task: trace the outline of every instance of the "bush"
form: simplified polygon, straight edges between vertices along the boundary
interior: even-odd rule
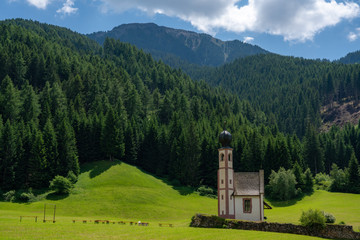
[[[68,181],[69,179],[71,183],[75,184],[77,182],[78,178],[73,172],[74,171],[69,171],[67,177]]]
[[[328,190],[329,189],[331,184],[332,184],[332,180],[331,180],[330,176],[324,173],[317,173],[315,177],[315,184],[317,189],[326,190]]]
[[[213,189],[212,189],[209,187],[204,186],[200,186],[197,190],[197,192],[198,192],[200,196],[205,196],[213,198],[217,196],[214,193]]]
[[[50,181],[50,185],[49,187],[50,189],[55,191],[55,193],[62,194],[66,194],[70,193],[70,192],[73,187],[73,186],[72,182],[68,179],[62,176],[58,176],[60,175],[57,176],[56,175],[52,181]]]
[[[324,213],[319,210],[315,209],[316,210],[309,209],[308,211],[304,212],[302,212],[302,214],[300,218],[301,225],[305,226],[313,230],[317,230],[325,227],[326,225],[326,219],[324,215]]]
[[[324,215],[326,220],[326,223],[335,223],[336,219],[331,213],[329,213],[323,212]]]
[[[9,202],[13,202],[15,199],[15,192],[16,194],[15,190],[11,190],[3,194],[4,200]]]
[[[269,185],[266,189],[267,192],[270,192],[270,196],[275,199],[284,200],[288,200],[296,196],[296,188],[295,190],[296,181],[295,176],[291,170],[285,170],[284,168],[280,168],[278,172],[272,171],[272,172],[269,178],[270,179],[269,184]]]
[[[25,192],[24,192],[19,196],[19,200],[23,202],[29,202],[34,200],[35,198],[35,196],[31,191],[27,193]]]
[[[330,171],[330,175],[332,180],[332,184],[330,186],[329,190],[333,192],[346,192],[347,189],[346,188],[348,184],[348,178],[343,170],[338,168],[339,167],[335,164],[332,164],[332,170]]]

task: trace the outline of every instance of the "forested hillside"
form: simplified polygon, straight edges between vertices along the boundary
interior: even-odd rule
[[[205,34],[201,34],[184,30],[162,27],[152,23],[143,24],[136,23],[132,24],[123,24],[107,32],[98,32],[87,35],[91,38],[95,40],[102,45],[107,37],[117,39],[123,42],[128,42],[149,53],[156,59],[160,59],[167,64],[173,67],[185,66],[192,64],[210,66],[218,66],[232,61],[239,58],[262,53],[264,55],[267,51],[256,46],[236,40],[232,41],[222,41]]]
[[[343,63],[348,64],[360,63],[360,51],[356,51],[354,52],[348,53],[346,56],[339,59],[339,62]]]
[[[273,117],[278,124],[280,131],[291,133],[295,133],[300,137],[304,136],[307,122],[309,122],[317,128],[321,126],[320,108],[325,105],[330,104],[337,100],[338,103],[352,101],[358,103],[360,99],[360,65],[348,65],[329,62],[325,61],[307,60],[300,58],[287,57],[271,54],[263,55],[251,56],[217,68],[208,68],[191,74],[197,79],[206,79],[206,81],[215,86],[221,86],[231,91],[236,94],[242,99],[246,99],[253,105],[265,112],[272,119]]]
[[[132,46],[118,41],[107,39],[102,47],[84,36],[59,27],[22,20],[1,21],[0,30],[0,76],[1,82],[0,101],[1,156],[0,173],[0,185],[2,189],[47,187],[50,180],[57,174],[66,176],[69,171],[79,174],[79,163],[107,158],[117,158],[136,165],[156,174],[179,180],[182,184],[197,185],[206,176],[210,180],[203,180],[204,184],[214,185],[216,174],[216,158],[217,138],[224,120],[233,121],[232,128],[253,125],[247,119],[258,113],[245,101],[240,101],[235,95],[227,94],[224,90],[213,88],[203,82],[194,82],[179,70],[174,70]]]
[[[119,159],[152,173],[186,185],[194,186],[205,185],[216,187],[218,163],[218,136],[226,119],[228,130],[233,134],[234,166],[236,171],[256,171],[261,167],[265,169],[266,181],[272,170],[297,167],[302,172],[309,167],[312,173],[329,172],[332,162],[343,168],[349,166],[353,169],[358,168],[356,157],[359,158],[360,140],[360,129],[349,125],[343,130],[333,128],[329,133],[320,135],[315,128],[318,120],[316,111],[321,101],[340,100],[351,95],[347,91],[354,91],[354,99],[358,99],[356,85],[345,85],[342,92],[337,92],[343,82],[342,76],[349,76],[349,84],[358,81],[358,67],[350,65],[339,65],[266,55],[267,63],[259,63],[264,56],[246,58],[216,70],[207,79],[214,84],[228,81],[223,77],[228,76],[231,81],[223,85],[226,89],[232,87],[235,92],[218,87],[212,87],[204,81],[193,81],[180,70],[175,70],[128,44],[112,39],[106,39],[102,46],[84,36],[59,27],[19,19],[0,22],[0,190],[36,188],[48,187],[49,181],[57,175],[65,176],[71,171],[78,175],[82,163],[104,159]],[[278,130],[278,121],[281,130],[305,136],[301,139],[295,134],[285,134]],[[239,71],[247,66],[248,72]],[[324,89],[319,94],[315,89]],[[318,67],[311,67],[312,62]],[[267,81],[260,81],[262,76]],[[227,75],[223,70],[228,69]]]

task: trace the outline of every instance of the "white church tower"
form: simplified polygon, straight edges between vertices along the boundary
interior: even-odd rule
[[[219,150],[219,158],[218,181],[218,216],[224,218],[231,219],[235,219],[235,205],[233,193],[234,193],[234,181],[233,158],[233,150],[230,146],[231,141],[232,137],[230,133],[224,129],[224,131],[220,133],[219,140],[222,146]]]
[[[227,219],[236,219],[250,221],[264,221],[264,205],[266,205],[269,210],[271,207],[264,203],[264,171],[260,170],[257,172],[234,172],[233,167],[233,150],[230,146],[232,135],[224,129],[219,136],[219,141],[222,146],[219,150],[219,155],[218,183],[218,216]]]

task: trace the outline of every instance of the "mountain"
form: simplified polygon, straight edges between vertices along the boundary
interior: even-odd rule
[[[354,52],[349,53],[344,57],[340,58],[338,61],[342,63],[349,64],[360,63],[360,51],[356,51]]]
[[[336,128],[320,135],[316,130],[319,124],[320,106],[335,101],[360,101],[360,65],[354,64],[350,65],[283,57],[271,54],[261,54],[238,59],[221,67],[213,67],[203,72],[203,80],[194,81],[180,69],[173,69],[130,44],[107,37],[102,46],[84,35],[59,27],[38,22],[16,19],[0,21],[0,146],[0,190],[5,193],[13,189],[46,188],[54,176],[80,175],[80,165],[105,159],[113,162],[117,159],[138,167],[150,173],[167,178],[175,183],[197,187],[204,185],[216,188],[218,164],[219,133],[224,129],[222,123],[226,120],[226,127],[233,136],[232,146],[235,153],[233,157],[235,171],[256,171],[263,166],[266,181],[273,170],[277,171],[281,167],[291,169],[297,162],[304,170],[308,168],[315,174],[322,171],[329,173],[333,162],[343,169],[355,158],[360,159],[360,135],[360,129],[350,125],[341,130]]]
[[[222,41],[206,34],[201,34],[189,31],[164,27],[151,23],[143,24],[136,23],[132,24],[123,24],[107,32],[97,32],[87,35],[102,45],[106,37],[118,39],[123,42],[131,43],[147,52],[151,53],[154,58],[161,59],[168,64],[174,62],[174,59],[169,60],[168,58],[173,58],[197,65],[216,66],[231,62],[235,59],[257,54],[268,53],[267,51],[259,47],[236,40],[232,41]]]

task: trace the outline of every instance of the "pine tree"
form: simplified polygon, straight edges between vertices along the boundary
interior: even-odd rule
[[[24,98],[21,115],[22,115],[22,119],[26,122],[28,122],[32,120],[35,121],[39,120],[37,119],[40,113],[40,106],[38,97],[34,91],[31,85],[29,85],[27,81],[23,91],[22,92],[22,96],[23,94]]]
[[[45,148],[45,158],[47,159],[47,163],[48,163],[46,171],[48,171],[51,180],[52,178],[56,176],[58,168],[59,169],[60,168],[59,163],[58,145],[56,135],[51,119],[48,119],[44,127],[43,133],[43,137]]]
[[[10,78],[11,77],[6,76],[3,80],[1,84],[1,97],[0,102],[1,110],[0,110],[3,116],[4,121],[9,119],[12,121],[17,120],[20,112],[20,108],[21,104],[19,96],[18,91],[14,86]]]
[[[314,185],[313,181],[313,177],[310,169],[308,167],[304,173],[304,179],[305,185],[304,192],[308,193],[312,193],[313,191],[313,185]]]
[[[323,171],[324,167],[324,160],[323,151],[320,145],[319,139],[318,136],[315,131],[314,127],[310,125],[308,125],[307,131],[305,137],[304,148],[304,152],[303,154],[305,163],[310,167],[311,171],[312,171],[316,174],[319,172]]]
[[[120,148],[120,144],[122,144],[120,141],[119,136],[118,119],[116,119],[115,114],[112,108],[110,108],[106,115],[104,129],[103,128],[102,139],[102,147],[103,151],[110,160],[111,161],[113,161],[115,156],[116,156]]]
[[[15,186],[15,169],[17,161],[16,137],[14,129],[9,120],[7,120],[5,124],[3,129],[1,143],[2,147],[1,151],[0,178],[0,185],[2,189],[7,190],[13,189]]]
[[[58,142],[59,166],[57,173],[62,176],[66,176],[69,171],[73,171],[74,174],[78,175],[80,171],[78,159],[78,154],[76,146],[76,141],[74,131],[67,118],[63,116],[60,123],[56,129],[56,135]]]
[[[31,141],[31,146],[29,154],[28,166],[28,170],[29,174],[28,181],[29,186],[35,188],[39,188],[47,186],[49,180],[51,180],[47,171],[46,170],[48,163],[46,158],[45,147],[43,139],[42,134],[34,125],[30,136]]]
[[[305,183],[303,174],[301,166],[297,163],[299,162],[295,162],[295,164],[293,166],[293,170],[292,170],[295,176],[297,184],[296,185],[297,190],[299,187],[303,192],[305,189]]]
[[[348,186],[348,190],[353,193],[360,193],[360,172],[359,165],[354,153],[352,153],[349,164]]]

